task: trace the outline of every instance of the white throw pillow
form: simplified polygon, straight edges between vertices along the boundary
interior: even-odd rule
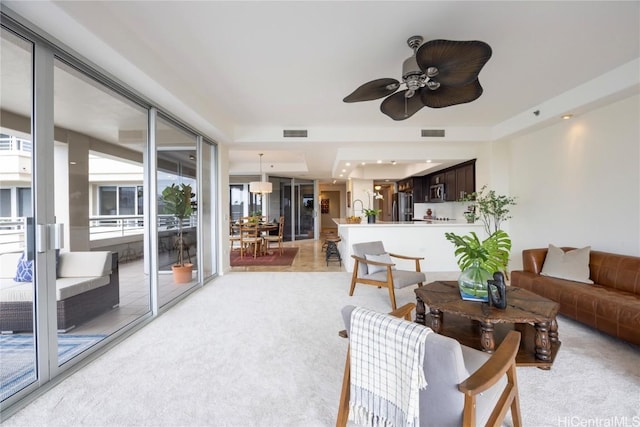
[[[542,269],[540,274],[546,276],[569,280],[593,285],[593,281],[589,279],[590,272],[589,265],[590,246],[578,249],[571,250],[566,253],[560,248],[550,244],[548,250]]]
[[[369,254],[365,254],[365,259],[376,262],[393,263],[392,259],[388,253],[384,253],[376,255]],[[368,264],[368,274],[374,274],[374,273],[387,270],[386,266],[380,266]],[[392,269],[396,269],[393,266]]]

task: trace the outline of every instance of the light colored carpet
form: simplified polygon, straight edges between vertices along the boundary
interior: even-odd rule
[[[336,333],[343,328],[339,312],[345,304],[361,305],[381,311],[389,311],[387,291],[368,286],[358,286],[354,297],[348,297],[349,273],[231,273],[217,279],[163,315],[155,321],[75,374],[10,418],[3,426],[73,425],[110,426],[334,426],[347,345]],[[603,335],[564,318],[559,318],[559,329],[562,346],[552,369],[518,368],[521,405],[525,426],[640,425],[640,349]],[[398,305],[414,301],[413,288],[397,291]],[[617,420],[626,420],[627,424],[613,424]]]

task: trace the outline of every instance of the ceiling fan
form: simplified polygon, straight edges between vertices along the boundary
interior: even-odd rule
[[[441,108],[474,101],[484,92],[478,80],[479,72],[492,55],[491,47],[487,43],[480,41],[456,41],[436,39],[423,44],[423,36],[412,36],[406,41],[414,53],[403,62],[402,82],[392,78],[381,78],[365,83],[342,100],[347,103],[366,101],[386,97],[380,107],[381,111],[394,120],[403,120],[409,118],[423,107]],[[395,92],[404,85],[407,89]]]

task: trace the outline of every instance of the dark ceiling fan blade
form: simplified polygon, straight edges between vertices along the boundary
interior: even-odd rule
[[[349,95],[342,100],[347,103],[365,101],[377,99],[390,95],[397,90],[400,84],[398,80],[390,78],[381,78],[365,83],[359,87]]]
[[[432,79],[443,85],[450,86],[460,86],[465,85],[477,79],[478,75],[482,68],[491,57],[492,53],[492,49],[487,43],[480,41],[466,41],[432,40],[421,45],[416,52],[416,59],[419,66],[424,72],[430,67],[436,67],[439,73]]]
[[[425,89],[419,89],[411,98],[405,98],[406,90],[396,93],[388,97],[381,103],[380,110],[385,114],[394,120],[398,121],[407,119],[413,115],[422,108],[424,107],[420,94]]]
[[[433,108],[440,108],[471,102],[478,99],[484,90],[477,79],[468,85],[454,87],[448,86],[441,86],[436,90],[423,89],[420,94],[421,102],[426,106]]]

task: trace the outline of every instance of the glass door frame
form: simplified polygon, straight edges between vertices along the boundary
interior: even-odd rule
[[[38,374],[38,385],[50,380],[68,367],[58,365],[58,349],[56,287],[46,285],[56,282],[56,255],[50,241],[49,231],[55,223],[55,164],[49,160],[54,158],[54,90],[53,80],[55,56],[53,50],[35,41],[34,49],[33,76],[34,87],[32,124],[33,136],[32,152],[33,156],[32,184],[35,246],[34,274],[35,292],[35,316],[34,334],[36,339]]]
[[[268,178],[275,189],[281,185],[288,186],[290,190],[288,196],[291,203],[288,212],[282,212],[285,216],[290,218],[289,224],[285,225],[288,230],[289,241],[317,239],[319,235],[318,229],[319,221],[318,210],[319,186],[317,180],[299,179],[291,177],[269,176]],[[313,186],[313,196],[312,227],[315,234],[307,239],[300,238],[296,239],[296,232],[300,225],[300,216],[299,214],[303,197],[299,190],[301,185],[308,185]],[[270,209],[273,206],[281,206],[282,199],[277,203],[273,203],[272,199],[274,192],[268,197],[268,205]],[[275,213],[270,211],[269,213],[270,217],[276,216]],[[282,213],[278,212],[278,216]]]

